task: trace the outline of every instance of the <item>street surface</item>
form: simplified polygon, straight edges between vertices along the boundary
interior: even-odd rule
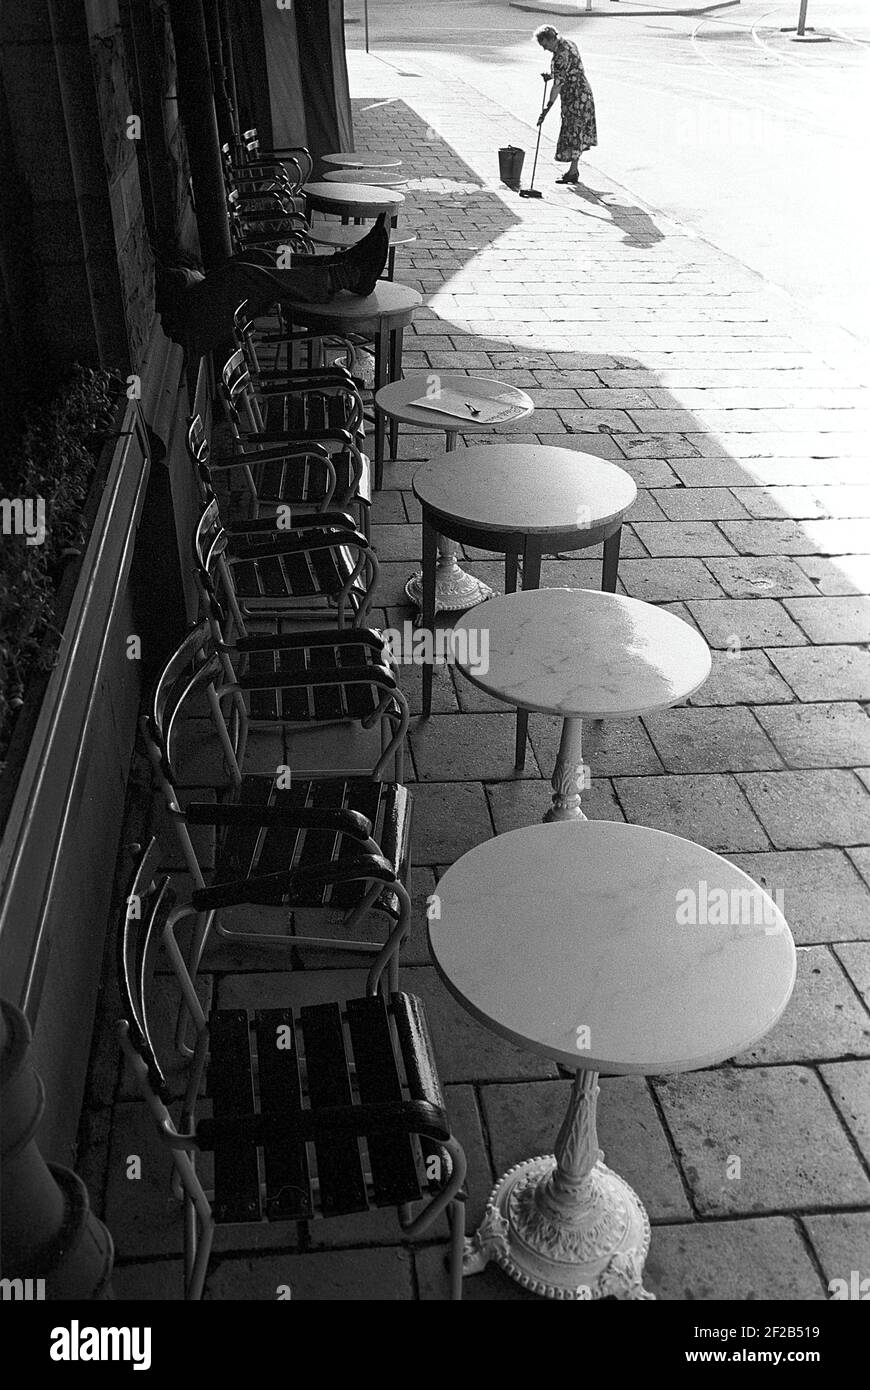
[[[636,12],[640,5],[597,2],[611,13],[571,18],[530,6],[528,12],[499,0],[369,0],[370,52],[388,66],[408,74],[424,69],[481,92],[526,126],[527,175],[533,153],[546,56],[530,38],[535,26],[549,22],[578,43],[596,99],[599,145],[582,163],[628,191],[637,202],[725,252],[822,319],[866,340],[870,299],[867,246],[866,147],[870,121],[870,14],[852,0],[810,0],[808,21],[832,41],[797,45],[779,29],[797,23],[798,0],[772,5],[766,0],[744,0],[740,5],[690,17]],[[545,124],[537,183],[552,197],[552,155],[558,130],[558,111]],[[363,46],[363,0],[346,0],[348,48]]]

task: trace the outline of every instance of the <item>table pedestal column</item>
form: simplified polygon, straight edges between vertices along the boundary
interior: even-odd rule
[[[532,1293],[555,1299],[588,1300],[610,1297],[635,1300],[655,1298],[643,1288],[642,1273],[650,1239],[649,1221],[642,1205],[631,1187],[603,1163],[596,1130],[597,1072],[579,1070],[575,1076],[570,1104],[556,1142],[556,1154],[528,1160],[508,1171],[493,1190],[483,1223],[467,1243],[463,1269],[466,1276],[481,1271],[491,1259]]]
[[[581,792],[588,784],[588,769],[582,754],[582,720],[578,718],[564,718],[559,750],[551,782],[554,792],[552,805],[543,818],[545,822],[580,820],[587,819],[581,809]]]
[[[495,591],[481,580],[460,568],[457,559],[458,543],[439,535],[437,539],[438,553],[435,576],[435,613],[466,610],[494,596]],[[422,609],[422,572],[418,572],[406,583],[405,590],[408,597],[416,606]]]
[[[458,543],[439,535],[437,539],[438,551],[435,580],[435,614],[441,612],[464,611],[496,595],[495,591],[481,580],[461,569],[457,561]],[[406,596],[422,611],[423,575],[419,571],[409,579],[405,586]],[[452,452],[456,447],[458,431],[446,431],[446,452]]]

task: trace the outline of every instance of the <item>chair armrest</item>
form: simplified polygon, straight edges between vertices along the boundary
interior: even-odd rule
[[[278,906],[283,904],[298,886],[329,885],[345,884],[362,879],[380,881],[389,886],[396,882],[395,872],[389,862],[379,854],[367,854],[343,863],[333,862],[301,866],[295,869],[264,876],[240,880],[196,891],[191,895],[190,904],[197,912],[247,904]]]
[[[343,834],[363,844],[372,838],[372,824],[364,815],[351,809],[298,807],[288,805],[266,806],[252,806],[193,802],[188,805],[184,813],[188,823],[230,826],[260,826],[279,825],[302,829],[323,829]]]
[[[208,1118],[198,1121],[195,1138],[198,1146],[206,1150],[225,1144],[261,1146],[284,1142],[318,1141],[337,1137],[368,1136],[389,1138],[401,1133],[423,1137],[437,1143],[445,1143],[451,1136],[446,1114],[423,1100],[398,1101],[293,1110]]]
[[[277,443],[281,442],[296,443],[317,442],[338,444],[345,448],[352,448],[356,442],[350,431],[340,428],[321,431],[298,431],[294,432],[272,431],[264,431],[255,436],[247,435],[248,439],[254,437],[266,443]],[[277,392],[262,392],[263,395],[279,395],[284,393]]]
[[[235,651],[243,652],[341,646],[366,645],[377,651],[383,651],[384,642],[380,633],[371,629],[354,628],[331,631],[297,632],[286,634],[260,634],[234,640],[227,648],[230,652]]]
[[[347,385],[356,389],[356,381],[347,369],[339,366],[321,369],[301,369],[287,372],[261,371],[254,374],[257,381],[285,381],[291,384],[298,383],[308,388],[321,384]],[[258,341],[265,340],[257,334]],[[280,339],[281,335],[275,334],[275,338]]]
[[[296,531],[316,529],[321,530],[325,527],[337,527],[347,530],[355,530],[355,522],[350,514],[340,511],[323,511],[301,515],[298,520],[291,520],[286,526],[278,527],[275,518],[258,518],[245,522],[239,522],[222,528],[232,537],[249,534],[265,533],[278,537]]]
[[[263,371],[252,374],[257,394],[263,396],[301,394],[332,388],[351,394],[358,399],[360,394],[348,372],[323,374],[319,377],[302,380],[291,374]]]
[[[247,691],[297,689],[321,685],[335,686],[356,685],[373,685],[394,692],[398,687],[396,678],[387,667],[373,666],[325,668],[283,673],[253,672],[236,676],[230,688]]]
[[[227,559],[231,565],[241,561],[255,561],[279,558],[283,555],[293,555],[321,549],[335,549],[344,546],[353,547],[366,553],[370,551],[369,544],[360,533],[331,530],[324,535],[314,534],[306,531],[299,535],[288,535],[287,539],[279,543],[268,544],[258,543],[234,547]]]

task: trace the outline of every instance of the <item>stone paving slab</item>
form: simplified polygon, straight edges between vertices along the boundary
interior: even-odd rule
[[[852,771],[824,769],[810,772],[737,773],[737,780],[774,847],[780,849],[859,844],[866,838],[868,801],[866,791]]]
[[[866,1005],[870,1008],[870,943],[866,942],[844,943],[835,946],[835,952],[846,970],[854,986],[862,996]]]
[[[820,1299],[828,1297],[796,1223],[782,1216],[763,1219],[720,1221],[667,1226],[655,1225],[643,1283],[660,1299],[671,1301],[736,1300],[783,1301]]]
[[[216,1261],[209,1274],[205,1294],[206,1300],[231,1301],[276,1300],[282,1287],[291,1291],[293,1302],[318,1301],[400,1301],[414,1299],[411,1256],[405,1249],[395,1247],[299,1254],[286,1254]]]
[[[786,765],[796,768],[826,767],[847,767],[870,760],[870,719],[860,704],[843,702],[754,708],[756,717],[779,751]]]
[[[764,829],[735,779],[730,776],[713,774],[673,775],[668,776],[620,777],[614,779],[614,788],[626,819],[633,823],[647,825],[690,839],[718,851],[768,849],[769,841]]]
[[[815,586],[793,558],[762,557],[743,557],[736,559],[711,557],[707,561],[707,566],[729,599],[773,598],[786,598],[816,594]]]
[[[688,606],[709,644],[714,648],[767,647],[805,644],[807,640],[803,632],[790,618],[783,605],[773,599],[755,598],[742,600],[730,599],[718,602],[690,600]]]
[[[766,853],[727,855],[780,903],[796,942],[803,944],[860,941],[867,936],[870,919],[870,891],[843,851],[834,848]],[[844,946],[836,951],[846,966],[841,951],[856,949]],[[870,944],[860,948],[870,953]]]
[[[859,647],[831,645],[824,648],[811,648],[800,650],[772,647],[767,649],[771,660],[801,701],[865,700],[870,684],[870,653]]]
[[[782,767],[782,760],[753,713],[745,707],[736,706],[728,708],[679,708],[645,716],[643,722],[666,772],[678,773],[731,771]]]
[[[824,1215],[805,1216],[802,1220],[822,1269],[827,1289],[828,1281],[842,1278],[851,1286],[853,1270],[857,1272],[859,1286],[864,1279],[870,1278],[870,1212],[859,1211]],[[865,1298],[870,1287],[866,1284],[860,1294]]]
[[[769,1067],[725,1068],[657,1080],[653,1083],[697,1210],[704,1217],[868,1205],[870,1182],[818,1078],[814,1071],[796,1066]]]
[[[870,1055],[870,1015],[858,997],[833,953],[825,946],[798,948],[795,989],[784,1016],[770,1032],[750,1049],[737,1055],[733,1061],[740,1066],[789,1062],[813,1062],[835,1057],[864,1057]]]
[[[514,751],[516,718],[504,705],[502,714],[479,714],[433,715],[430,719],[418,721],[411,730],[409,740],[417,775],[421,782],[465,781],[469,767],[473,766],[477,775],[488,780],[540,776],[534,755],[527,756],[525,772],[517,772],[514,765]]]
[[[865,1162],[870,1166],[870,1064],[864,1061],[856,1060],[831,1063],[820,1068],[821,1074],[840,1113],[849,1131],[860,1150]]]
[[[712,652],[712,672],[706,682],[691,698],[692,706],[717,705],[727,706],[749,703],[762,700],[766,703],[792,701],[795,695],[778,673],[767,654],[761,649],[734,647]]]

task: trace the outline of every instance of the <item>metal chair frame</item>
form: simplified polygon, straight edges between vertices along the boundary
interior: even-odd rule
[[[180,721],[190,700],[205,692],[234,793],[241,788],[247,734],[240,688],[230,675],[229,653],[215,650],[207,621],[192,628],[166,663],[154,687],[148,709],[139,720],[143,740],[194,887],[204,889],[207,883],[190,835],[189,825],[284,827],[297,830],[327,829],[351,839],[357,846],[356,853],[382,855],[382,848],[372,837],[373,826],[366,817],[350,808],[330,810],[276,806],[259,807],[234,804],[193,803],[184,808],[181,804],[173,751]],[[412,906],[397,865],[388,883],[377,877],[357,904],[342,919],[343,928],[353,930],[378,903],[409,930]],[[257,945],[348,950],[365,953],[381,949],[370,942],[330,937],[298,937],[284,933],[256,936]],[[215,931],[227,941],[251,942],[248,933],[233,931],[216,922]],[[221,701],[230,698],[229,720],[224,714]]]
[[[119,1040],[174,1167],[176,1193],[183,1199],[184,1265],[184,1298],[192,1301],[202,1297],[216,1226],[213,1202],[198,1176],[196,1154],[217,1144],[221,1123],[196,1121],[200,1087],[209,1059],[209,1021],[200,1005],[195,986],[200,956],[186,963],[177,941],[177,929],[187,917],[200,915],[208,902],[172,905],[168,901],[168,877],[157,878],[157,842],[152,839],[135,873],[118,942],[118,974],[125,1014],[118,1026]],[[450,1222],[451,1298],[461,1300],[464,1233],[464,1184],[467,1168],[464,1152],[450,1129],[444,1107],[412,1099],[384,1106],[352,1102],[337,1108],[260,1113],[242,1121],[247,1125],[258,1121],[262,1131],[287,1142],[324,1143],[371,1132],[413,1136],[441,1154],[446,1177],[415,1217],[410,1203],[398,1203],[399,1226],[411,1238],[424,1233],[445,1210]],[[180,987],[182,1003],[196,1030],[195,1047],[187,1053],[190,1060],[179,1128],[173,1123],[168,1106],[172,1099],[151,1038],[148,1001],[156,952],[161,939]],[[393,999],[405,1000],[393,990],[385,997],[382,982],[401,946],[402,926],[397,924],[368,973],[365,998],[384,998],[395,1064],[403,1054],[392,1012]],[[239,901],[274,900],[291,876],[276,875],[243,885],[240,893],[222,893]],[[426,1090],[441,1100],[440,1086],[434,1075]],[[131,914],[129,903],[145,904],[145,913]],[[304,1063],[300,1068],[303,1093],[309,1091]],[[419,1013],[425,1034],[425,1022],[419,1001],[407,1000]],[[316,1179],[308,1184],[312,1196],[320,1189]],[[239,1128],[224,1122],[224,1132]],[[195,895],[207,901],[214,893]]]

